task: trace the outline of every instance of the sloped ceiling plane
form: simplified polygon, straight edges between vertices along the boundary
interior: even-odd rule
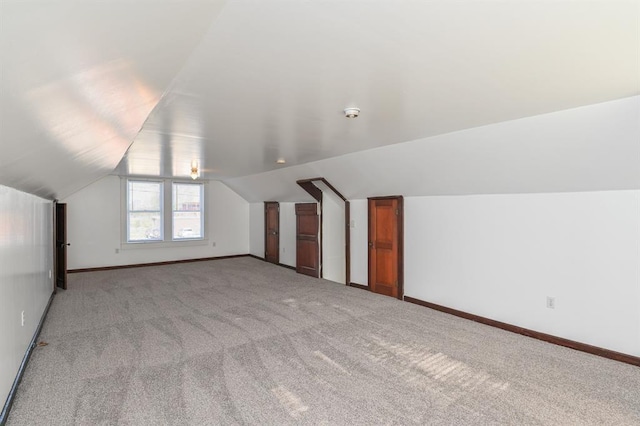
[[[62,198],[106,175],[165,177],[189,177],[191,162],[198,162],[202,178],[226,181],[348,154],[518,119],[640,95],[640,1],[463,0],[405,1],[313,0],[184,0],[146,1],[55,0],[43,2],[4,0],[0,1],[0,145],[0,183],[47,198]],[[345,120],[343,109],[354,106],[362,109],[360,118]],[[283,157],[287,165],[276,164]]]

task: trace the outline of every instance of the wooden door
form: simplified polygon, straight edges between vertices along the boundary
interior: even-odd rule
[[[71,245],[67,243],[66,210],[66,204],[62,203],[56,203],[55,206],[54,221],[55,243],[55,278],[56,286],[66,290],[67,288],[67,246]]]
[[[279,202],[265,202],[265,260],[272,263],[279,264]]]
[[[394,197],[377,197],[368,199],[369,223],[369,248],[368,252],[369,266],[369,289],[374,292],[402,299],[403,295],[403,197],[398,196]]]
[[[320,229],[319,224],[318,208],[316,203],[301,203],[295,205],[296,215],[296,272],[317,278],[320,277],[320,268],[319,233]]]

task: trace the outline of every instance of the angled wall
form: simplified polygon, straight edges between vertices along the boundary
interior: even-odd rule
[[[326,185],[321,185],[323,199],[322,208],[322,277],[328,280],[344,284],[346,279],[345,240],[345,202],[330,190],[323,188]]]
[[[350,220],[351,274],[351,282],[363,285],[368,285],[368,203],[366,199],[363,200],[350,200]]]
[[[289,266],[296,267],[296,224],[295,203],[290,202],[288,203],[280,203],[280,263]]]

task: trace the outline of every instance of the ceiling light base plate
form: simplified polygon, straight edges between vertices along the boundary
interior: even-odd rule
[[[344,113],[346,118],[356,118],[358,117],[360,113],[360,109],[358,108],[352,107],[344,109]]]

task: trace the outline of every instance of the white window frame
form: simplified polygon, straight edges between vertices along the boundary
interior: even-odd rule
[[[120,249],[124,250],[135,249],[168,248],[209,245],[209,219],[208,221],[209,203],[207,193],[207,181],[203,181],[195,183],[202,185],[201,219],[204,232],[202,238],[176,239],[172,239],[173,222],[172,197],[173,183],[195,184],[193,181],[178,179],[165,179],[138,177],[121,177],[121,238]],[[128,181],[138,181],[159,182],[163,183],[162,206],[162,224],[164,240],[152,240],[128,241]]]
[[[164,237],[163,233],[164,229],[163,225],[165,220],[163,208],[164,200],[164,182],[157,180],[148,180],[128,179],[127,181],[125,198],[126,206],[126,218],[125,225],[126,239],[127,243],[145,243],[153,241],[163,241]],[[160,236],[160,240],[130,240],[130,214],[132,213],[156,212],[155,210],[151,211],[147,210],[129,210],[130,202],[130,193],[129,182],[154,183],[160,185],[159,198],[160,196],[159,207],[160,225],[159,223]]]
[[[170,211],[171,217],[171,237],[172,241],[182,241],[203,240],[206,231],[206,227],[204,221],[205,216],[204,207],[205,200],[204,185],[199,182],[186,182],[173,180],[171,183],[171,207]],[[174,219],[174,213],[179,212],[184,210],[174,210],[173,191],[176,185],[185,185],[198,186],[200,190],[200,204],[199,208],[200,218],[200,224],[202,232],[200,237],[174,237],[175,224]]]

